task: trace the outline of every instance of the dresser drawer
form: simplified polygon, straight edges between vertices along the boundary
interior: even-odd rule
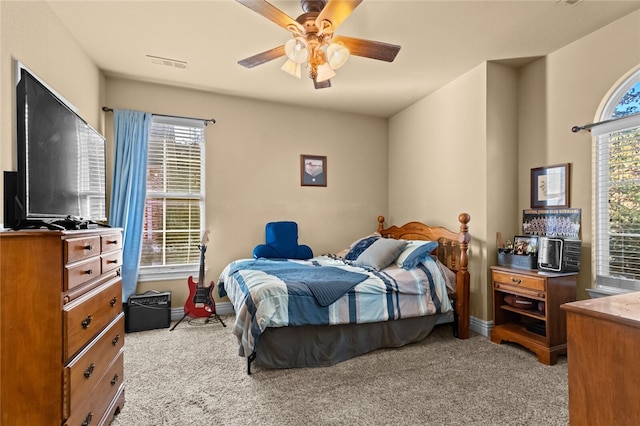
[[[546,279],[542,277],[536,277],[518,274],[513,274],[506,272],[493,270],[492,275],[494,285],[499,284],[505,284],[510,286],[542,292],[546,292]]]
[[[124,355],[121,351],[115,360],[90,394],[81,402],[77,410],[75,408],[64,424],[70,426],[98,425],[116,395],[121,388],[123,381],[123,370],[124,372],[123,359]]]
[[[110,234],[101,236],[101,251],[104,253],[111,251],[120,250],[122,247],[122,237],[120,233]]]
[[[121,266],[122,260],[122,251],[112,251],[114,252],[106,253],[101,255],[102,273],[106,273]]]
[[[80,404],[92,391],[124,346],[124,313],[122,313],[104,330],[79,354],[64,369],[65,379],[65,419],[71,413],[76,411]]]
[[[63,312],[64,350],[64,361],[66,362],[81,349],[122,311],[122,286],[120,276],[96,288],[69,303],[64,306]]]
[[[87,260],[69,265],[65,267],[65,281],[63,291],[67,291],[87,282],[101,275],[101,257],[95,257]]]
[[[100,236],[85,236],[87,237],[75,238],[71,238],[64,240],[64,259],[65,263],[70,263],[100,254],[101,250],[101,245]]]

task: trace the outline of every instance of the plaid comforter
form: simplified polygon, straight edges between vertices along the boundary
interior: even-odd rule
[[[449,279],[442,272],[442,265],[434,260],[423,262],[413,269],[405,270],[394,265],[378,271],[369,268],[357,267],[328,256],[319,256],[306,261],[297,260],[271,261],[264,259],[241,259],[228,264],[222,272],[218,281],[218,291],[221,296],[228,296],[234,307],[236,315],[233,331],[240,343],[240,355],[247,357],[256,351],[260,334],[268,327],[276,327],[310,325],[327,325],[384,321],[449,312],[452,308],[447,292],[447,286],[452,286]],[[317,294],[324,287],[336,301],[325,306]],[[328,281],[321,280],[323,275],[330,277]],[[335,291],[327,286],[338,287]],[[344,277],[345,281],[337,281]]]

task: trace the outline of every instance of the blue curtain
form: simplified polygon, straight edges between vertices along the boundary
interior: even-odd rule
[[[114,121],[115,153],[110,212],[110,226],[123,228],[123,259],[122,268],[123,302],[127,301],[129,296],[135,293],[137,283],[142,243],[142,237],[146,191],[147,160],[148,156],[148,138],[152,121],[152,114],[138,111],[120,110],[114,110]]]

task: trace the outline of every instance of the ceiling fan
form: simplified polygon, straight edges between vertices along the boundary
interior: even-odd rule
[[[281,70],[300,78],[302,66],[306,66],[316,89],[331,87],[330,78],[336,75],[335,70],[344,64],[350,55],[353,55],[390,62],[394,60],[401,46],[381,42],[334,35],[335,31],[340,25],[362,1],[322,0],[301,0],[303,14],[294,19],[265,0],[235,0],[292,33],[294,37],[282,45],[237,62],[248,69],[283,56],[288,57]]]

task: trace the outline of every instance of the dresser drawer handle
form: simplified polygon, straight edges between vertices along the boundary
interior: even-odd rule
[[[116,264],[118,263],[118,259],[108,259],[107,262],[109,264]]]
[[[117,297],[113,297],[110,301],[110,303],[109,301],[111,307],[115,306],[117,302]]]
[[[91,363],[89,367],[85,370],[84,375],[85,379],[88,379],[92,374],[95,368],[95,364],[93,363]]]
[[[115,374],[110,383],[111,383],[112,387],[113,386],[117,383],[119,378],[118,374]]]
[[[109,240],[108,239],[107,244],[118,244],[118,240]]]
[[[91,423],[93,416],[92,412],[89,412],[84,420],[82,424],[82,426],[87,426]]]
[[[518,278],[511,277],[511,282],[517,285],[521,284],[522,280]]]
[[[82,273],[89,275],[91,275],[93,273],[92,269],[89,269],[85,271]]]
[[[115,346],[119,340],[120,338],[119,334],[117,334],[112,340],[112,345]]]
[[[83,250],[87,250],[89,251],[93,249],[93,246],[90,244],[85,245],[83,248],[85,249]]]
[[[83,329],[87,329],[89,326],[92,320],[92,316],[90,315],[83,319],[81,323]]]

